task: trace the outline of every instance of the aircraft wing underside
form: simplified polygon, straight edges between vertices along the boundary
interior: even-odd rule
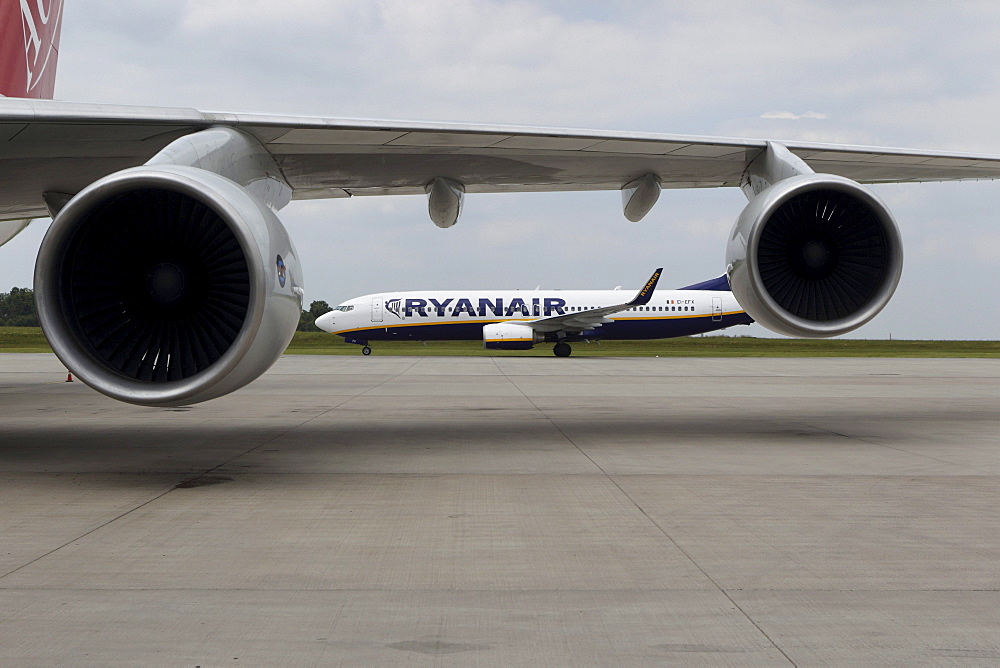
[[[144,163],[177,137],[218,125],[234,127],[256,137],[273,156],[297,199],[331,198],[361,195],[423,194],[428,183],[440,176],[461,183],[467,193],[545,191],[615,190],[644,175],[654,174],[664,188],[739,186],[744,169],[767,147],[764,140],[753,140],[500,126],[367,121],[218,113],[151,107],[120,107],[5,98],[0,106],[0,220],[47,216],[42,192],[74,194],[104,175]],[[864,183],[1000,179],[1000,156],[787,142],[783,144],[818,172],[840,175]]]

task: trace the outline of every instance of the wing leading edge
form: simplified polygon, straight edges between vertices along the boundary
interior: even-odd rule
[[[396,194],[424,194],[428,183],[440,177],[462,184],[466,193],[598,190],[616,190],[651,173],[663,188],[737,187],[746,168],[766,147],[766,141],[722,138],[523,127],[352,120],[202,112],[198,110],[77,104],[42,100],[0,99],[0,220],[48,215],[42,196],[46,192],[74,194],[102,176],[143,163],[178,137],[216,126],[234,127],[256,138],[274,158],[297,199]],[[794,142],[783,144],[817,171],[840,175],[864,183],[991,179],[1000,178],[1000,156]]]

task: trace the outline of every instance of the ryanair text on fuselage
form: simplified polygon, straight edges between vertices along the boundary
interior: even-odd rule
[[[423,317],[467,314],[473,316],[513,317],[517,315],[542,317],[567,314],[565,299],[550,297],[537,297],[528,299],[512,298],[506,305],[503,297],[493,299],[481,298],[474,305],[473,300],[465,298],[426,299],[418,298],[396,299],[384,302],[386,310],[399,318]]]

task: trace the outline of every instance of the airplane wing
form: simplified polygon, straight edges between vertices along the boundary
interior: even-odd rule
[[[663,269],[659,267],[632,300],[626,303],[544,318],[523,323],[540,332],[567,331],[576,332],[590,329],[612,322],[606,316],[637,306],[641,306],[648,303],[654,291]]]
[[[501,126],[354,120],[205,112],[189,109],[95,105],[24,99],[3,99],[0,108],[0,221],[48,215],[42,192],[74,194],[96,180],[121,169],[143,164],[176,138],[215,126],[235,127],[257,138],[278,164],[296,199],[425,193],[427,184],[440,177],[461,183],[467,193],[598,190],[616,190],[645,175],[654,174],[663,188],[693,188],[737,186],[747,166],[766,148],[767,141],[670,135]],[[864,183],[1000,179],[1000,156],[823,144],[791,141],[783,144],[818,172],[840,175]]]

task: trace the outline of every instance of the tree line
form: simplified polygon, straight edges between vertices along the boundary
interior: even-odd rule
[[[37,327],[39,323],[35,307],[35,303],[32,289],[13,287],[9,293],[0,293],[0,326]]]
[[[36,310],[33,289],[15,287],[6,293],[0,293],[0,326],[29,327],[36,327],[40,325]],[[296,331],[320,331],[314,324],[314,320],[323,314],[332,310],[326,301],[319,300],[311,303],[309,310],[302,310]]]

